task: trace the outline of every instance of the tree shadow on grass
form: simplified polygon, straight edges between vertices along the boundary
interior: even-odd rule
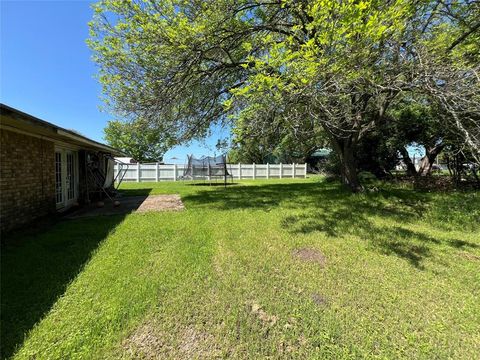
[[[328,210],[332,219],[337,216],[343,216],[345,211],[353,211],[368,215],[382,214],[390,218],[401,219],[416,219],[430,200],[429,193],[419,193],[404,189],[379,191],[375,193],[353,194],[347,189],[336,183],[308,183],[281,183],[238,186],[228,189],[201,191],[182,196],[183,200],[188,202],[195,206],[207,206],[212,209],[223,210],[248,209],[269,210],[279,206],[290,209],[304,209],[310,211],[323,211]]]
[[[121,197],[127,196],[125,197],[132,196],[148,196],[151,192],[154,189],[152,188],[139,188],[137,189],[119,189],[118,192],[120,196]]]
[[[407,261],[413,266],[419,269],[424,269],[423,261],[427,258],[432,256],[432,250],[436,247],[444,245],[456,248],[478,248],[478,245],[464,240],[456,239],[439,239],[420,231],[415,231],[405,227],[410,223],[418,222],[427,210],[430,202],[434,201],[426,194],[413,192],[407,195],[399,189],[397,192],[391,191],[381,194],[368,194],[362,197],[351,197],[333,201],[326,200],[318,204],[314,211],[305,211],[300,214],[285,217],[281,222],[281,226],[292,233],[308,234],[314,232],[321,232],[330,237],[354,236],[367,242],[370,249],[388,255],[394,255]],[[403,226],[378,225],[374,218],[380,218],[384,220],[391,220]]]
[[[266,184],[243,186],[221,192],[217,191],[199,192],[187,196],[183,199],[194,205],[206,206],[220,210],[251,209],[270,210],[280,206],[292,210],[292,214],[284,217],[280,220],[280,226],[291,233],[304,234],[320,231],[330,237],[342,237],[350,234],[366,241],[373,250],[386,254],[400,257],[419,269],[423,269],[422,261],[426,258],[432,256],[432,247],[444,245],[458,248],[463,247],[478,247],[478,245],[458,239],[440,240],[418,231],[414,231],[405,227],[421,220],[430,207],[438,202],[431,193],[420,192],[403,188],[392,188],[364,194],[353,194],[339,184],[333,183],[290,183],[286,184]],[[377,225],[375,218],[397,223],[403,226],[393,226]]]
[[[188,183],[187,186],[212,187],[219,187],[234,186],[239,185],[239,183],[227,182],[228,183],[218,182],[191,182],[193,183]]]
[[[92,254],[99,245],[118,224],[123,220],[124,216],[118,215],[67,221],[61,221],[51,228],[39,233],[33,233],[29,231],[13,233],[9,235],[2,247],[1,260],[1,312],[2,316],[1,333],[1,358],[9,358],[23,342],[25,337],[35,324],[45,316],[57,300],[65,291],[69,283],[80,273]]]
[[[315,232],[321,232],[330,237],[354,236],[367,242],[370,249],[389,255],[394,255],[405,260],[418,269],[424,269],[423,260],[432,256],[432,250],[436,247],[444,245],[456,248],[479,248],[477,244],[458,239],[439,239],[420,231],[415,231],[404,226],[422,219],[421,214],[424,210],[419,211],[417,206],[405,201],[379,202],[374,198],[367,197],[367,201],[354,199],[332,203],[325,202],[313,211],[305,211],[300,214],[288,216],[282,219],[281,226],[291,233],[304,234]],[[394,221],[402,226],[379,225],[374,217]]]
[[[294,207],[301,204],[297,201],[301,200],[307,201],[310,205],[323,197],[334,200],[335,199],[340,199],[349,192],[338,187],[325,187],[317,183],[297,183],[275,184],[264,184],[244,185],[240,185],[225,189],[217,189],[201,190],[194,193],[182,196],[182,200],[190,203],[195,206],[207,206],[213,209],[221,210],[252,209],[269,210],[282,204],[282,206]],[[294,200],[288,204],[284,204],[284,202]]]

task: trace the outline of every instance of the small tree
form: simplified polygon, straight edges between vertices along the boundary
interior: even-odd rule
[[[139,120],[131,122],[124,122],[116,120],[114,121],[109,121],[104,130],[105,135],[105,139],[109,145],[123,151],[131,156],[136,160],[140,162],[146,162],[161,161],[165,152],[166,152],[171,144],[167,137],[160,130],[150,126],[148,122]]]

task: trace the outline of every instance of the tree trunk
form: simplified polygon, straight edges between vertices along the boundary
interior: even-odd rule
[[[403,161],[405,164],[407,168],[407,176],[416,176],[417,174],[417,172],[415,166],[412,161],[405,147],[401,147],[399,150],[402,156]]]
[[[422,176],[427,176],[431,171],[432,166],[435,160],[438,155],[443,149],[446,145],[442,143],[439,144],[434,146],[427,149],[426,150],[426,154],[422,159],[420,165],[420,167],[418,173]]]
[[[333,143],[339,155],[341,163],[341,175],[342,183],[350,187],[353,192],[359,192],[364,190],[360,183],[358,177],[357,170],[357,166],[355,156],[355,147],[351,139],[352,138],[342,139],[338,139],[334,138]]]
[[[478,185],[479,183],[480,185],[480,177],[478,175],[478,169],[476,164],[475,163],[471,169],[471,171]]]

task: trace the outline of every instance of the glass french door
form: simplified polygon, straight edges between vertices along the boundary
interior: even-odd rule
[[[62,176],[62,152],[57,150],[56,152],[55,150],[55,194],[57,207],[60,207],[64,205],[63,186],[62,181],[63,183]]]
[[[69,201],[75,199],[75,162],[74,153],[70,151],[69,150],[66,154],[66,200]]]
[[[66,149],[55,149],[55,187],[56,205],[57,209],[64,208],[76,203],[78,195],[77,184],[78,186],[77,161],[77,152]]]

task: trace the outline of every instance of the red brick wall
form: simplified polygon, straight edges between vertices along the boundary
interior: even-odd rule
[[[0,227],[2,231],[9,230],[34,219],[38,217],[46,215],[55,211],[54,142],[6,130],[0,128]]]

